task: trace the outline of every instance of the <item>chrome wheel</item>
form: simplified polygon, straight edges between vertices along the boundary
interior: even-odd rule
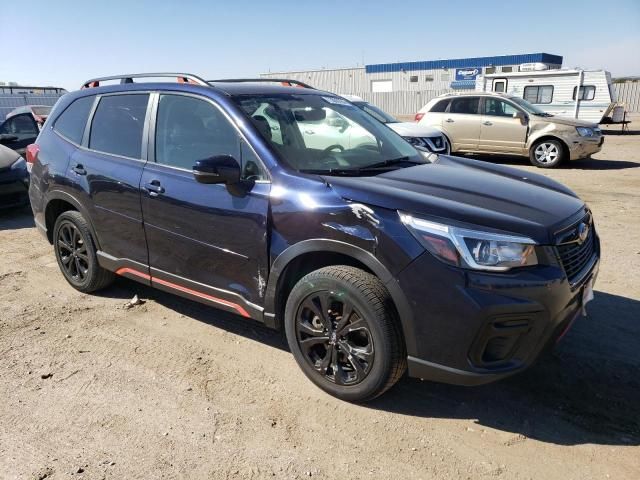
[[[78,228],[72,222],[64,221],[58,230],[58,235],[56,241],[57,252],[59,256],[61,264],[67,277],[75,283],[83,283],[89,272],[89,260],[86,242]]]
[[[319,375],[338,385],[354,385],[364,381],[373,366],[374,352],[373,339],[368,322],[354,307],[344,295],[326,291],[312,293],[299,306],[295,324],[297,342],[305,359]]]
[[[542,164],[551,164],[555,163],[558,159],[561,153],[559,147],[553,143],[543,142],[538,145],[534,151],[534,154],[536,161]]]

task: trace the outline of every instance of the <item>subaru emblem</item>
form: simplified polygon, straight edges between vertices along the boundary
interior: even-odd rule
[[[587,239],[589,232],[589,225],[583,222],[579,224],[577,231],[578,239],[578,243],[581,244]]]

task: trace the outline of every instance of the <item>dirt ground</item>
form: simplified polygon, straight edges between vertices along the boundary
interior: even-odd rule
[[[465,478],[544,479],[640,479],[640,135],[608,135],[603,150],[594,159],[572,163],[569,167],[553,171],[536,170],[520,157],[492,160],[544,174],[570,185],[592,207],[603,246],[603,259],[588,317],[579,320],[554,352],[522,375],[494,384],[472,389],[404,379],[383,397],[365,406],[340,402],[314,387],[298,369],[281,335],[246,320],[122,279],[97,296],[82,295],[69,287],[60,274],[51,248],[35,231],[29,210],[0,214],[0,479],[256,478],[438,479]],[[137,293],[147,303],[128,309],[123,306]]]

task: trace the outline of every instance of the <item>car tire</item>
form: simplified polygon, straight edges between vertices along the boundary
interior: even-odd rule
[[[296,361],[307,377],[320,388],[334,396],[347,401],[361,402],[373,399],[392,387],[401,377],[406,369],[406,353],[396,312],[388,291],[377,277],[360,269],[349,266],[329,266],[309,273],[296,284],[289,295],[285,309],[285,327],[288,344]],[[349,311],[348,318],[344,318],[345,310]]]
[[[564,161],[565,153],[564,145],[559,140],[544,139],[543,140],[537,141],[530,149],[529,155],[531,164],[537,167],[544,168],[554,168],[560,165]]]
[[[106,287],[114,281],[115,275],[98,264],[95,243],[87,222],[80,212],[74,211],[67,211],[59,215],[54,225],[53,238],[54,250],[58,264],[63,275],[70,285],[81,292],[88,293],[96,291]]]

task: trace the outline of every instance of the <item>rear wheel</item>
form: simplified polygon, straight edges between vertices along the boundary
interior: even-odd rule
[[[406,369],[406,355],[395,311],[387,290],[377,277],[354,267],[344,266],[331,266],[314,271],[303,278],[295,285],[288,299],[285,312],[285,324],[287,339],[295,359],[307,377],[322,389],[339,398],[350,401],[364,401],[373,399],[394,385]]]
[[[556,140],[547,139],[536,142],[530,149],[530,162],[535,166],[542,168],[553,168],[558,166],[564,161],[565,153],[564,148],[561,142]]]
[[[56,258],[61,271],[68,282],[79,291],[87,293],[99,290],[109,285],[115,278],[113,273],[103,268],[98,264],[95,244],[87,223],[83,216],[78,211],[65,211],[57,218],[54,226],[53,239]]]

